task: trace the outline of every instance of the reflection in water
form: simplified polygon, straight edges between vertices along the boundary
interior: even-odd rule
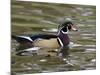
[[[68,56],[69,52],[69,47],[67,46],[60,48],[59,52],[59,56],[62,58],[66,58]]]
[[[37,47],[28,48],[25,46],[23,46],[19,45],[18,47],[17,45],[16,54],[17,55],[22,56],[26,55],[24,56],[31,56],[36,54],[37,55],[39,50],[41,50],[41,48]],[[50,51],[47,52],[56,52],[58,56],[63,59],[67,58],[69,54],[69,46],[64,46],[66,47],[61,47],[61,48]],[[56,51],[56,50],[57,50],[58,51]]]
[[[20,50],[21,45],[20,47],[20,44],[18,48],[19,50],[15,51],[17,52],[16,55],[23,56],[30,56],[37,55],[37,53],[40,48],[38,47],[26,48],[27,47],[24,48],[23,46],[23,50],[21,47],[22,50]]]
[[[61,59],[62,60],[67,64],[65,65],[75,66],[71,63],[70,58],[69,54],[70,56],[69,49],[70,51],[69,46],[67,46],[60,48],[59,55],[59,56]]]
[[[42,49],[38,47],[26,48],[24,45],[23,47],[19,45],[18,47],[17,45],[16,54],[16,55],[21,56],[32,56],[37,55],[38,57],[38,51]],[[61,48],[50,51],[47,52],[57,53],[58,54],[54,56],[56,56],[60,58],[60,59],[64,61],[68,64],[70,64],[69,61],[70,61],[69,58],[69,46],[64,46],[66,47],[61,47]],[[42,62],[46,60],[47,59],[41,59],[40,62]],[[47,55],[46,57],[48,57]],[[56,51],[55,52],[55,50],[56,50]],[[50,55],[49,56],[50,58]]]

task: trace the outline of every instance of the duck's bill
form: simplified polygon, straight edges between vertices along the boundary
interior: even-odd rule
[[[74,31],[78,31],[78,29],[76,27],[72,26],[71,30]]]

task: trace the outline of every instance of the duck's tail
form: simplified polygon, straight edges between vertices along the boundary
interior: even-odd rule
[[[13,35],[11,35],[11,38],[16,40],[17,38],[17,36]]]
[[[33,41],[30,37],[26,36],[21,36],[11,35],[11,38],[16,40],[17,42],[21,43],[25,43],[30,42],[31,43]]]
[[[17,41],[20,45],[18,45],[25,48],[29,48],[33,47],[33,42],[31,38],[27,36],[21,36],[11,35],[11,38]]]

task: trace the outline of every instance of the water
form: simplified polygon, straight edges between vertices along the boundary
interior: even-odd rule
[[[90,6],[72,5],[53,4],[38,3],[24,2],[17,2],[13,0],[12,1],[12,34],[15,35],[31,35],[40,33],[45,34],[57,34],[57,27],[61,21],[67,18],[70,18],[77,26],[79,31],[77,32],[69,32],[69,36],[71,40],[70,46],[69,50],[66,50],[66,48],[63,48],[63,52],[61,54],[59,53],[61,49],[56,49],[40,48],[38,47],[26,49],[27,48],[21,47],[19,49],[19,44],[14,40],[12,38],[11,59],[11,70],[12,74],[30,74],[35,73],[54,72],[70,71],[85,70],[92,70],[96,68],[96,35],[95,28],[96,30],[95,17],[95,6]],[[22,56],[18,55],[16,55],[17,53],[22,52],[23,50],[23,52]]]

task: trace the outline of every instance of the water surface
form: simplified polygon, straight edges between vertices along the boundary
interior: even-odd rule
[[[55,4],[43,3],[27,2],[23,2],[12,0],[12,4],[11,9],[12,7],[12,26],[11,24],[12,30],[12,34],[15,35],[27,35],[40,34],[38,33],[45,34],[57,34],[57,26],[65,19],[71,19],[77,26],[79,31],[77,32],[69,32],[69,36],[71,40],[70,48],[67,52],[65,47],[64,51],[63,54],[64,54],[63,59],[58,52],[61,49],[56,49],[38,48],[33,48],[33,53],[31,52],[29,52],[23,53],[23,56],[16,55],[18,51],[24,50],[24,48],[19,48],[19,44],[14,40],[12,38],[11,59],[11,70],[12,74],[28,74],[35,73],[54,72],[70,71],[85,70],[92,70],[96,68],[96,34],[95,29],[96,31],[95,10],[95,6],[84,6],[80,5],[64,4]],[[34,54],[35,50],[37,51],[36,54],[35,52]],[[29,48],[28,50],[30,50]]]

